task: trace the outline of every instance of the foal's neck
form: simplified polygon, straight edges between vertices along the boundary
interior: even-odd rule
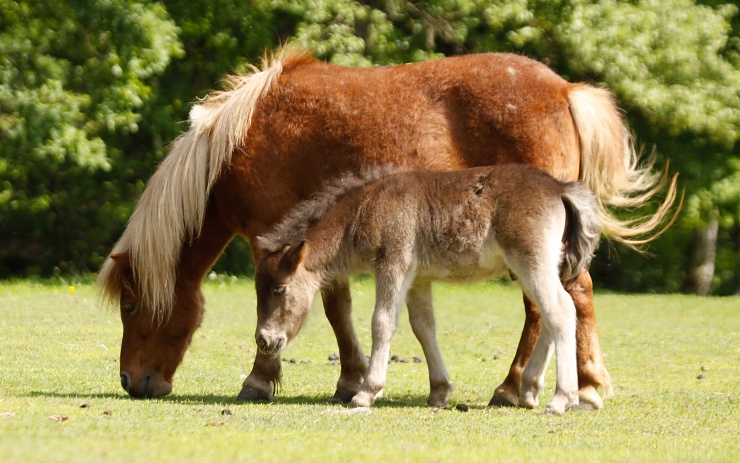
[[[351,273],[357,269],[358,264],[353,257],[352,243],[347,243],[345,239],[349,234],[349,230],[362,198],[362,188],[352,192],[330,207],[323,216],[308,229],[306,239],[310,250],[304,262],[305,269],[313,273],[323,282]]]

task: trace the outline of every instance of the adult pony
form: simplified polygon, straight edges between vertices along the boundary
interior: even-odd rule
[[[651,164],[640,167],[627,130],[608,91],[579,83],[568,83],[540,63],[514,54],[478,54],[407,65],[359,69],[324,64],[295,49],[284,49],[250,74],[228,78],[229,89],[214,93],[190,111],[190,129],[177,139],[149,182],[123,234],[99,272],[103,295],[120,306],[123,329],[120,364],[121,386],[133,397],[161,397],[171,392],[173,376],[201,320],[204,308],[201,281],[229,241],[238,233],[252,240],[278,222],[296,203],[310,196],[325,182],[343,172],[358,172],[370,166],[391,164],[416,169],[446,170],[505,163],[524,163],[539,167],[560,180],[583,180],[598,196],[600,218],[608,235],[631,245],[645,241],[640,238],[658,229],[676,197],[675,176],[657,213],[637,221],[619,221],[606,208],[643,205],[668,182],[666,176],[654,175]],[[604,366],[596,331],[590,275],[584,271],[567,289],[575,303],[578,319],[577,342],[580,400],[599,408],[604,404],[597,390],[601,385],[607,396],[611,393],[610,378]],[[359,389],[368,365],[349,318],[351,299],[348,281],[339,281],[322,293],[326,314],[337,337],[341,367],[335,398],[348,401]],[[538,339],[540,328],[538,310],[525,298],[526,319],[523,334],[507,378],[497,389],[492,403],[517,404],[522,372]],[[280,377],[280,362],[258,352],[252,369],[237,398],[247,400],[269,399]]]

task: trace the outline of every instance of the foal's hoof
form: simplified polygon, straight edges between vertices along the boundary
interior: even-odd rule
[[[548,404],[545,411],[545,415],[563,415],[567,411],[574,407],[578,407],[579,403],[578,395],[576,394],[556,393],[553,399]]]
[[[577,407],[578,410],[597,410],[603,408],[604,403],[596,388],[588,386],[590,387],[584,387],[579,390],[579,404]]]
[[[488,406],[493,407],[517,407],[519,404],[519,398],[514,394],[507,391],[502,391],[496,390],[493,397],[491,399],[488,404]]]
[[[364,391],[359,391],[351,400],[351,404],[355,407],[371,407],[374,401],[373,395],[368,392]]]
[[[259,402],[268,401],[272,399],[272,394],[270,390],[266,391],[264,389],[250,386],[248,385],[243,385],[242,389],[236,398],[237,401],[252,402]]]
[[[357,393],[357,391],[350,390],[345,388],[340,388],[338,387],[335,392],[333,397],[328,401],[333,404],[338,404],[349,403],[352,399]]]

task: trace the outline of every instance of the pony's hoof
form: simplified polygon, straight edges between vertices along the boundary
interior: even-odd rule
[[[236,398],[237,401],[250,402],[259,402],[268,401],[272,399],[272,395],[270,390],[266,391],[260,388],[254,387],[247,385],[243,385],[242,389]]]

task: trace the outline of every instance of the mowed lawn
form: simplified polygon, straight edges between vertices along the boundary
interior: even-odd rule
[[[45,284],[24,282],[0,284],[0,462],[55,461],[173,461],[337,462],[354,461],[484,462],[497,461],[740,461],[740,299],[679,296],[596,294],[599,333],[616,394],[600,411],[569,412],[563,417],[543,416],[544,406],[554,393],[554,361],[548,371],[546,391],[537,410],[487,408],[494,387],[504,378],[516,348],[524,318],[519,289],[498,282],[467,286],[437,285],[434,290],[440,344],[453,381],[457,384],[447,409],[437,410],[425,406],[428,387],[426,364],[413,361],[422,354],[404,313],[391,349],[402,361],[390,363],[385,394],[368,413],[329,403],[339,371],[338,363],[327,360],[337,346],[320,304],[316,304],[300,335],[285,353],[282,390],[272,403],[243,404],[233,401],[254,359],[255,299],[252,281],[218,278],[204,285],[207,302],[206,318],[176,375],[173,394],[160,400],[131,400],[120,387],[118,359],[122,326],[117,312],[98,306],[94,285]],[[370,340],[369,324],[374,296],[372,279],[353,281],[356,329],[368,353]],[[467,413],[454,408],[464,402]]]

